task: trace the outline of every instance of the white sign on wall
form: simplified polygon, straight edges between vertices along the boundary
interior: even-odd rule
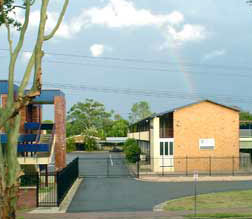
[[[215,139],[211,138],[207,138],[209,139],[199,139],[199,145],[200,149],[214,149],[215,147]]]

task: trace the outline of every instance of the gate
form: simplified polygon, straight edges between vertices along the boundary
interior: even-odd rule
[[[130,163],[124,158],[114,158],[110,157],[104,158],[93,158],[95,157],[89,158],[84,158],[79,157],[79,176],[82,177],[136,177],[137,175],[136,170],[137,172],[137,165],[135,164]]]
[[[59,171],[55,172],[48,172],[50,173],[41,172],[36,174],[37,192],[36,198],[37,200],[37,207],[55,207],[59,206],[65,197],[71,187],[79,175],[79,171],[78,158],[72,160],[66,167]]]

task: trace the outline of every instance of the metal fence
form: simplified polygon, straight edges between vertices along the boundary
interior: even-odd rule
[[[79,175],[79,172],[78,157],[71,162],[63,169],[61,171],[48,173],[39,173],[38,175],[37,188],[37,206],[40,207],[52,207],[59,206],[65,197],[67,193]]]
[[[136,165],[136,163],[131,163],[125,158],[120,157],[112,158],[109,157],[105,158],[94,157],[92,158],[79,158],[79,176],[88,178],[99,177],[135,177],[135,173],[134,169]]]
[[[57,176],[55,172],[44,173],[44,172],[38,174],[37,189],[37,207],[54,207],[58,206],[58,201],[57,192],[58,188],[57,181]]]
[[[56,174],[57,184],[57,205],[59,206],[60,204],[63,200],[69,190],[75,181],[79,176],[79,158],[76,158],[63,169]]]
[[[151,176],[183,176],[188,176],[193,175],[196,170],[200,175],[209,175],[207,176],[220,175],[224,176],[231,175],[231,176],[238,175],[252,175],[252,166],[250,157],[184,157],[168,158],[162,157],[160,158],[151,158],[144,160],[140,160],[137,168],[136,169],[136,173],[138,176],[142,176],[146,175]]]
[[[36,193],[37,207],[55,207],[59,206],[65,197],[67,193],[75,181],[79,176],[79,162],[77,157],[63,169],[57,172],[43,172],[45,171],[37,172],[33,172],[25,171],[25,174],[20,177],[20,187],[37,187]]]

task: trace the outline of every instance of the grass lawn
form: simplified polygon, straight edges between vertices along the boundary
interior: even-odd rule
[[[241,191],[222,192],[218,193],[212,193],[200,195],[197,196],[197,209],[199,210],[210,209],[220,209],[225,208],[223,209],[238,208],[251,208],[252,210],[252,190],[245,190]],[[164,205],[163,209],[167,211],[174,211],[193,210],[194,208],[194,197],[186,197],[184,198],[177,199],[175,200],[169,201]]]
[[[184,216],[187,218],[192,219],[212,219],[210,218],[219,219],[243,219],[241,218],[245,219],[252,218],[252,214],[235,214],[229,213],[231,214],[227,213],[219,213],[215,214],[198,214],[197,216],[191,215]]]

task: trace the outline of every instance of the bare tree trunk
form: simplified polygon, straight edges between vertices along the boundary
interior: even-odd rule
[[[68,5],[69,0],[65,0],[63,7],[57,22],[53,30],[47,35],[45,35],[45,28],[47,17],[47,8],[50,0],[41,0],[40,17],[37,39],[34,48],[33,53],[29,61],[24,74],[23,79],[19,87],[17,97],[14,96],[14,83],[16,62],[19,54],[22,48],[26,32],[29,24],[30,8],[35,1],[28,0],[24,0],[24,6],[21,7],[25,9],[25,19],[20,31],[20,37],[14,50],[11,34],[11,29],[8,22],[7,15],[4,6],[4,1],[0,0],[0,12],[2,14],[7,31],[10,55],[8,86],[8,97],[6,107],[5,109],[0,108],[0,130],[3,126],[7,133],[8,141],[6,145],[2,145],[0,140],[0,219],[16,219],[16,214],[15,216],[17,201],[17,197],[19,186],[19,179],[21,175],[21,172],[17,157],[17,151],[20,123],[20,110],[29,104],[35,97],[40,95],[42,83],[41,81],[42,69],[42,59],[44,53],[42,49],[44,42],[51,39],[55,34],[59,27],[62,21]],[[30,91],[26,93],[24,91],[29,81],[32,74],[32,69],[34,66],[33,79],[33,85]]]
[[[8,121],[8,122],[5,127],[7,132],[8,140],[7,146],[6,144],[3,149],[4,153],[4,165],[5,181],[5,185],[3,189],[1,185],[3,197],[2,198],[1,208],[0,212],[1,218],[8,219],[13,219],[15,218],[15,214],[17,201],[17,197],[19,186],[19,180],[18,180],[21,174],[21,172],[19,164],[17,158],[17,140],[19,135],[20,117],[18,114],[16,117]]]

